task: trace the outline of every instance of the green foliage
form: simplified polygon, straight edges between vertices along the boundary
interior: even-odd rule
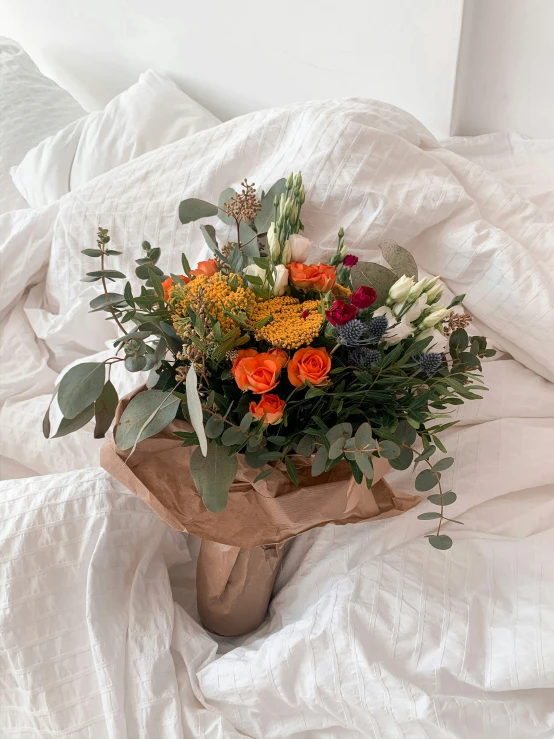
[[[390,289],[397,279],[396,274],[390,269],[374,263],[359,261],[351,270],[350,274],[353,290],[357,290],[360,286],[371,286],[376,290],[378,298],[371,308],[376,308],[384,305]]]
[[[215,206],[205,201],[194,198],[190,198],[181,202],[179,206],[179,218],[182,224],[187,224],[198,219],[213,216],[218,214],[218,208]]]
[[[442,534],[444,535],[436,535],[428,537],[430,545],[435,548],[441,550],[449,550],[452,546],[452,540],[449,536]]]
[[[114,418],[119,398],[116,389],[109,379],[104,386],[100,395],[94,403],[95,427],[94,434],[94,438],[103,438],[110,427]]]
[[[207,451],[207,440],[204,428],[203,411],[202,406],[198,392],[196,371],[191,363],[186,378],[186,388],[187,408],[190,418],[191,423],[198,438],[202,454],[206,457]]]
[[[135,447],[137,443],[160,432],[175,418],[180,402],[179,398],[170,393],[154,389],[142,392],[135,396],[129,403],[122,415],[115,436],[116,442],[120,449],[127,450]]]
[[[238,463],[236,455],[229,456],[227,451],[224,447],[217,445],[214,441],[210,441],[207,445],[206,453],[204,455],[199,447],[193,452],[190,463],[190,471],[198,491],[207,509],[213,513],[219,513],[225,508],[229,489],[237,473]]]
[[[398,278],[404,275],[409,277],[413,277],[417,282],[418,276],[418,269],[414,258],[409,252],[394,241],[386,241],[379,244],[385,260]]]
[[[60,381],[58,388],[58,404],[65,418],[70,419],[74,418],[97,399],[100,395],[104,386],[105,368],[104,363],[92,362],[87,362],[76,365],[67,371]]]

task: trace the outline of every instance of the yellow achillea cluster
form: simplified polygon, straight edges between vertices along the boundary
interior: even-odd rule
[[[249,288],[244,286],[242,279],[237,275],[227,275],[217,272],[210,276],[200,275],[195,277],[186,285],[177,284],[171,287],[169,293],[169,299],[175,315],[173,321],[177,333],[183,337],[184,320],[187,316],[187,307],[191,308],[203,321],[207,325],[207,313],[219,321],[223,335],[233,328],[238,324],[231,317],[224,315],[225,309],[235,314],[244,313],[248,316],[255,304],[256,296]],[[230,278],[235,278],[238,284],[234,291],[229,284]]]
[[[332,292],[333,296],[339,299],[343,299],[348,297],[351,293],[351,290],[347,287],[343,286],[337,283],[332,287]]]
[[[323,316],[317,311],[321,304],[317,301],[307,301],[300,303],[298,299],[289,296],[275,297],[268,300],[259,300],[253,308],[250,318],[253,324],[269,315],[273,315],[273,320],[254,332],[256,341],[264,340],[272,346],[287,349],[295,349],[301,346],[310,344],[319,334],[323,321]]]

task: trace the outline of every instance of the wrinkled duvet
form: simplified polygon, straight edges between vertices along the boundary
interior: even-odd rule
[[[147,154],[104,175],[42,210],[22,210],[0,216],[2,287],[0,294],[0,428],[2,447],[0,505],[0,736],[22,739],[58,737],[77,739],[278,739],[529,739],[554,737],[554,167],[554,144],[503,134],[439,142],[410,115],[382,103],[353,99],[303,104],[244,116]],[[178,273],[182,250],[192,263],[209,256],[196,224],[181,226],[176,213],[179,200],[192,196],[211,200],[246,176],[260,187],[301,168],[308,193],[303,215],[307,235],[314,240],[314,260],[332,253],[339,225],[345,226],[349,253],[376,259],[380,240],[393,238],[413,252],[424,274],[440,274],[452,293],[466,293],[465,308],[499,351],[483,368],[488,394],[454,412],[461,422],[443,437],[456,463],[442,477],[459,498],[451,510],[465,525],[447,527],[455,542],[450,552],[435,551],[423,539],[431,524],[416,518],[429,504],[394,519],[313,530],[291,542],[267,620],[252,636],[217,641],[198,624],[194,594],[194,567],[198,541],[168,528],[147,507],[98,467],[99,442],[86,430],[54,441],[42,438],[41,420],[60,372],[71,362],[108,355],[114,327],[87,308],[98,287],[79,282],[91,263],[80,251],[94,245],[97,226],[109,227],[114,248],[124,251],[109,264],[131,276],[144,238],[162,248],[161,268]],[[397,490],[413,491],[413,476],[409,470],[387,478]],[[121,394],[142,378],[114,373]],[[222,239],[227,226],[213,221]]]

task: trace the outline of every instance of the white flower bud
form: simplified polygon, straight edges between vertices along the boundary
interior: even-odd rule
[[[426,293],[427,297],[428,305],[434,303],[439,300],[442,296],[444,289],[443,283],[438,282]]]
[[[288,177],[286,181],[286,187],[287,189],[291,189],[293,185],[294,174],[291,172]]]
[[[279,258],[281,250],[276,228],[275,223],[272,222],[268,230],[267,235],[267,241],[269,249],[269,254],[273,262]]]
[[[393,311],[397,317],[402,314],[402,318],[409,322],[413,322],[416,321],[427,307],[427,296],[424,294],[419,297],[410,305],[409,298],[403,303],[398,303],[393,306]]]
[[[292,249],[290,239],[286,241],[281,254],[281,260],[282,264],[288,264],[292,259]]]
[[[407,297],[411,289],[414,285],[414,281],[413,277],[408,277],[404,275],[396,281],[392,286],[389,291],[387,302],[392,303],[403,302]]]
[[[421,329],[430,328],[435,326],[442,321],[449,315],[451,311],[443,307],[438,306],[437,309],[424,318],[421,324]]]
[[[287,243],[289,243],[291,248],[291,257],[289,261],[305,263],[308,258],[310,250],[313,242],[306,237],[296,234],[292,234]],[[283,259],[283,263],[287,263],[284,258]]]
[[[407,301],[414,301],[419,298],[423,291],[425,287],[427,282],[427,278],[423,278],[417,282],[410,290],[407,297]]]
[[[281,296],[285,293],[285,289],[288,284],[289,278],[289,272],[287,268],[282,264],[278,264],[275,268],[274,279],[275,277],[275,283],[272,290],[273,295],[277,296]]]
[[[427,278],[427,281],[425,287],[425,291],[427,292],[435,286],[439,281],[440,280],[440,276],[436,276],[432,278]]]

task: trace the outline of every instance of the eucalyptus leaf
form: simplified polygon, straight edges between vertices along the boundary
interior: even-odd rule
[[[385,304],[390,289],[397,279],[397,276],[390,269],[374,263],[359,261],[350,271],[350,275],[354,291],[363,286],[370,286],[374,288],[377,293],[377,299],[372,306],[373,310]]]
[[[325,446],[321,445],[316,453],[312,464],[311,473],[312,477],[317,477],[325,471],[326,464],[328,460],[327,450],[326,450]]]
[[[182,224],[186,224],[204,217],[210,217],[218,214],[218,208],[214,205],[202,200],[194,198],[183,200],[179,205],[179,218]]]
[[[400,447],[400,452],[399,456],[390,460],[390,464],[393,469],[402,470],[408,469],[411,465],[413,461],[413,454],[412,450],[405,447]]]
[[[411,446],[415,441],[417,437],[417,432],[409,423],[405,421],[401,421],[396,428],[394,433],[397,438],[402,442],[409,446]]]
[[[326,432],[326,437],[331,445],[336,439],[341,438],[347,439],[351,438],[353,430],[351,424],[347,422],[345,423],[341,423],[334,426]]]
[[[216,416],[211,416],[208,420],[205,425],[205,433],[207,438],[212,439],[218,438],[223,433],[225,426],[224,421]]]
[[[380,456],[390,460],[397,458],[400,454],[400,450],[399,446],[395,443],[391,441],[387,440],[383,440],[379,442],[379,452]]]
[[[357,465],[361,471],[368,479],[372,479],[374,475],[373,466],[371,459],[369,455],[358,450],[356,450],[355,455],[355,461]]]
[[[216,232],[214,226],[207,224],[209,225],[203,225],[199,228],[209,248],[213,251],[217,249]],[[190,273],[190,267],[189,270]]]
[[[270,468],[259,473],[254,480],[254,483],[266,478],[274,472],[274,468]]]
[[[417,282],[418,276],[418,270],[416,262],[411,253],[392,240],[388,240],[379,244],[385,260],[392,269],[398,278],[404,275],[408,277],[413,277]]]
[[[228,427],[224,432],[221,437],[222,443],[226,446],[233,446],[243,444],[247,438],[246,434],[239,430],[234,427]]]
[[[117,293],[104,293],[90,300],[89,305],[92,311],[90,312],[105,309],[115,306],[120,306],[126,302],[124,295]]]
[[[356,432],[354,439],[355,441],[355,447],[359,449],[363,449],[370,446],[373,441],[372,430],[370,424],[367,422],[363,422],[360,426]]]
[[[304,435],[296,445],[295,448],[297,454],[304,457],[311,457],[315,447],[315,443],[312,437],[308,435]]]
[[[74,418],[97,399],[101,393],[104,386],[105,372],[105,367],[103,363],[93,362],[85,362],[70,368],[62,378],[58,387],[58,404],[65,418],[70,419]]]
[[[237,194],[233,187],[229,187],[224,190],[220,195],[218,201],[218,207],[217,214],[219,219],[228,225],[235,225],[235,220],[231,217],[226,214],[225,209],[225,203],[230,202]]]
[[[441,496],[440,494],[433,494],[426,497],[432,504],[440,506],[440,505],[447,506],[453,504],[457,499],[457,495],[452,491],[448,491]],[[440,501],[442,496],[442,502]]]
[[[257,238],[256,233],[245,221],[241,221],[239,229],[240,236],[240,240],[244,252],[244,245],[248,244],[250,246],[251,243],[257,243]]]
[[[331,443],[328,451],[328,455],[329,459],[335,459],[341,456],[343,452],[345,443],[345,438],[342,436],[340,436]]]
[[[454,461],[453,457],[444,457],[436,462],[431,469],[435,472],[439,472],[444,471],[448,469],[453,465]]]
[[[286,456],[285,459],[285,463],[288,474],[290,478],[294,485],[299,485],[299,480],[298,473],[294,464],[290,457]]]
[[[428,520],[439,519],[441,518],[441,514],[437,512],[427,512],[416,516],[420,520]]]
[[[160,432],[174,419],[181,400],[170,393],[160,390],[152,389],[140,393],[131,400],[122,415],[116,431],[115,438],[118,447],[123,450],[131,449],[139,442]]]
[[[442,534],[438,536],[429,536],[428,539],[430,544],[435,548],[441,550],[449,550],[452,546],[452,539],[446,535]]]
[[[264,193],[261,199],[261,208],[254,220],[255,227],[258,233],[266,233],[268,230],[274,216],[274,200],[275,196],[280,197],[281,193],[285,193],[286,179],[282,178],[275,183],[274,184],[267,193]]]
[[[187,406],[192,426],[198,437],[201,451],[205,457],[207,453],[207,438],[204,430],[203,411],[197,387],[197,376],[193,365],[191,364],[188,370],[185,384],[186,388]]]
[[[197,489],[207,509],[213,513],[220,513],[226,506],[229,489],[235,478],[238,467],[237,455],[229,456],[225,447],[218,445],[214,442],[209,442],[204,455],[198,446],[193,453],[190,462],[190,471]]]
[[[95,425],[94,434],[94,438],[103,438],[110,427],[114,418],[119,399],[118,394],[112,382],[109,379],[105,384],[103,389],[100,395],[94,404]]]
[[[69,434],[82,428],[91,420],[94,415],[94,403],[91,404],[74,417],[75,418],[70,419],[63,417],[56,433],[52,438],[59,438]]]
[[[424,492],[431,489],[437,485],[439,481],[437,475],[430,470],[426,469],[419,473],[416,478],[415,483],[416,490],[420,492]]]
[[[44,416],[43,421],[42,428],[44,437],[47,439],[49,438],[51,429],[50,418],[50,409],[53,402],[57,395],[58,391],[58,386],[55,386],[54,390],[47,408]]]

